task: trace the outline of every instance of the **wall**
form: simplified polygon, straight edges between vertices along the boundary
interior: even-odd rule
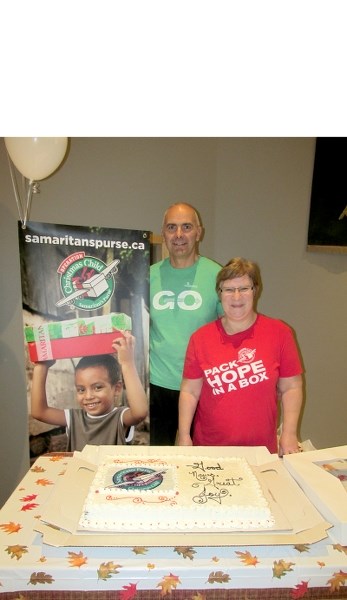
[[[302,428],[302,438],[309,438],[318,447],[344,444],[347,407],[343,378],[346,360],[346,321],[344,313],[347,284],[347,255],[310,254],[306,250],[307,230],[315,140],[311,138],[244,138],[73,138],[65,163],[56,174],[41,183],[41,193],[33,199],[31,220],[35,221],[141,229],[159,232],[163,213],[170,203],[181,200],[191,202],[200,210],[207,230],[200,251],[222,263],[235,255],[244,255],[259,261],[265,286],[259,306],[263,312],[282,318],[295,328],[306,366],[307,396]],[[1,344],[0,373],[2,390],[0,432],[1,467],[0,506],[28,469],[27,419],[17,227],[18,216],[12,189],[3,140],[0,140],[1,313],[0,318]]]
[[[347,400],[344,379],[347,361],[346,341],[347,335],[346,305],[347,283],[347,255],[308,252],[306,248],[315,144],[315,140],[306,138],[268,139],[221,139],[217,152],[216,202],[215,210],[214,253],[224,263],[234,255],[243,255],[257,261],[262,269],[263,293],[258,307],[260,311],[287,321],[295,330],[305,365],[306,399],[301,430],[302,438],[309,439],[318,448],[346,444]]]

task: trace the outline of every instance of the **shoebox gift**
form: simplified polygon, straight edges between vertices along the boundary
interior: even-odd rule
[[[123,313],[111,313],[107,315],[85,318],[81,318],[45,323],[38,326],[25,326],[24,330],[25,338],[27,342],[30,359],[34,362],[56,359],[76,357],[108,353],[113,353],[112,343],[117,337],[122,336],[124,330],[131,330],[132,326],[131,317]]]

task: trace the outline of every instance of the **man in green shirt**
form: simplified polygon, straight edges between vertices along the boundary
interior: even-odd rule
[[[215,289],[215,278],[221,267],[218,263],[199,255],[198,244],[202,234],[202,228],[197,211],[190,204],[178,203],[169,207],[164,214],[162,234],[170,256],[151,266],[150,273],[150,439],[150,445],[174,445],[178,426],[178,400],[186,348],[191,334],[202,325],[216,319],[222,311]]]

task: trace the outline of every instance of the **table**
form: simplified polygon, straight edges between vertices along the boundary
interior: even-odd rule
[[[57,482],[64,474],[71,456],[61,453],[41,456],[32,466],[0,512],[0,600],[56,599],[61,600],[139,600],[166,599],[175,600],[252,600],[260,598],[268,600],[322,599],[347,598],[347,548],[334,543],[328,538],[310,545],[179,547],[54,547],[43,543],[41,535],[35,531],[35,525]]]

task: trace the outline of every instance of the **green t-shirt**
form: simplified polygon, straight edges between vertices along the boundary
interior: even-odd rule
[[[200,257],[192,266],[181,269],[172,267],[168,258],[151,266],[150,271],[150,379],[151,383],[168,389],[179,390],[181,383],[183,366],[187,344],[192,333],[201,326],[208,322],[215,320],[222,312],[221,306],[215,290],[216,275],[222,269],[219,264],[205,257]]]

